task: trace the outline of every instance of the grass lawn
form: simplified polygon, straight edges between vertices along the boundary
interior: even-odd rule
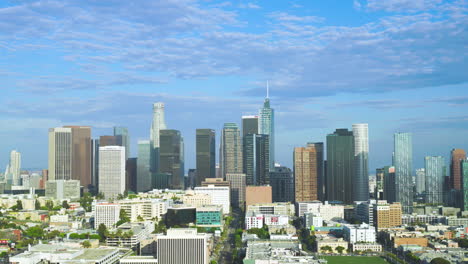
[[[383,259],[379,257],[368,257],[348,256],[323,256],[324,259],[328,260],[328,264],[384,264],[388,263]]]

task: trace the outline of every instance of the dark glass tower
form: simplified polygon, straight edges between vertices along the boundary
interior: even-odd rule
[[[216,174],[215,167],[216,167],[215,160],[215,131],[212,129],[197,129],[196,132],[196,186],[201,186],[201,182],[208,178],[216,178]]]
[[[265,135],[247,134],[244,138],[243,142],[244,158],[243,162],[244,166],[244,172],[246,175],[246,185],[264,185],[269,184],[270,159],[269,158],[269,136]]]
[[[119,137],[120,137],[121,144],[119,145],[125,147],[125,156],[126,160],[129,159],[130,155],[130,136],[126,127],[114,127],[114,136]]]
[[[171,175],[169,182],[169,188],[174,189],[184,189],[184,166],[183,139],[179,130],[165,129],[159,131],[160,135],[159,162],[159,172],[163,174],[167,173]]]
[[[258,116],[254,115],[249,115],[251,116],[242,116],[242,136],[244,137],[249,134],[259,134],[258,131],[259,122],[258,121]]]
[[[270,172],[270,184],[272,187],[272,196],[273,202],[294,202],[294,177],[292,172],[290,168],[284,167],[275,167],[275,170],[272,172]]]
[[[326,185],[327,199],[330,201],[340,201],[347,204],[352,204],[353,202],[354,166],[354,137],[352,131],[348,131],[348,129],[336,129],[336,131],[332,134],[327,135],[327,187]]]

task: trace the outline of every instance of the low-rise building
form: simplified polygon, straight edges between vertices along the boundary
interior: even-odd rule
[[[152,256],[128,256],[123,258],[121,258],[119,263],[122,264],[156,264],[159,262]]]
[[[153,232],[155,229],[154,222],[150,221],[146,221],[141,223],[126,223],[121,225],[116,229],[110,233],[106,240],[106,244],[109,246],[121,247],[134,249],[138,248],[140,242]]]
[[[246,213],[245,220],[245,229],[248,230],[254,228],[263,228],[264,221],[264,217],[263,214],[258,214],[249,211],[249,212]]]
[[[197,207],[196,210],[196,225],[201,227],[205,227],[222,228],[223,226],[223,214],[222,207],[220,206],[205,206],[203,207]]]
[[[261,214],[278,215],[282,215],[293,216],[295,208],[294,209],[294,204],[288,203],[259,203],[261,204],[256,204],[247,206],[247,211],[251,211],[252,212]]]
[[[342,247],[340,248],[348,249],[348,242],[341,238],[337,238],[328,236],[324,237],[319,238],[321,239],[317,239],[317,251],[325,253],[339,253],[338,249],[336,249]]]
[[[363,252],[367,251],[376,252],[381,252],[382,250],[382,245],[381,245],[377,243],[353,243],[351,246],[352,251],[354,252],[359,251]]]
[[[375,228],[367,224],[364,223],[360,225],[344,225],[343,229],[344,233],[344,238],[351,243],[363,242],[368,243],[375,243],[376,241],[376,233]]]
[[[98,230],[99,224],[103,224],[109,229],[113,228],[115,225],[120,219],[120,208],[121,210],[120,204],[114,203],[103,202],[101,203],[97,203],[95,206],[95,211],[94,228]]]

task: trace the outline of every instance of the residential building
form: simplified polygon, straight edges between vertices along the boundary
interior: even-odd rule
[[[226,178],[226,174],[231,173],[243,173],[243,160],[242,145],[239,128],[236,123],[225,123],[222,132],[221,136],[220,153],[220,162],[221,178]]]
[[[254,228],[263,228],[264,222],[264,215],[249,211],[247,211],[245,218],[245,229],[248,230]]]
[[[178,130],[163,129],[159,131],[160,136],[159,147],[159,173],[166,173],[170,174],[169,187],[171,189],[184,189],[184,149],[183,138]]]
[[[215,164],[216,160],[215,153],[215,130],[211,129],[197,129],[196,132],[196,186],[201,186],[201,183],[207,178],[216,178]]]
[[[213,205],[221,205],[223,209],[223,213],[225,214],[229,214],[230,212],[230,188],[228,187],[219,187],[212,185],[210,185],[206,187],[195,187],[194,191],[196,195],[197,194],[207,194],[211,196]]]
[[[411,213],[412,211],[413,200],[412,167],[412,133],[394,133],[394,155],[395,177],[395,197],[396,202],[400,202],[402,206],[404,213]]]
[[[151,145],[150,141],[146,140],[138,140],[138,147],[137,170],[137,192],[144,192],[152,189],[151,174],[150,170],[151,162],[151,155],[150,157],[151,149]],[[157,187],[159,186],[154,186]]]
[[[355,162],[354,167],[355,170],[353,186],[354,186],[353,195],[353,201],[367,201],[369,198],[369,183],[368,160],[369,147],[368,134],[368,124],[353,124],[352,128],[354,139],[354,158]]]
[[[212,197],[210,194],[204,193],[196,193],[193,191],[186,191],[186,194],[182,197],[182,201],[184,205],[189,206],[198,207],[212,204]]]
[[[355,167],[354,156],[354,139],[353,132],[346,129],[336,129],[336,131],[332,134],[327,135],[327,184],[326,193],[328,201],[339,201],[348,204],[354,203],[354,176],[355,172],[354,165]]]
[[[250,205],[265,203],[272,203],[272,190],[271,186],[247,186],[246,189],[246,208]]]
[[[282,215],[293,216],[295,208],[294,209],[294,204],[288,203],[258,203],[256,204],[250,205],[246,207],[247,211],[253,212],[258,214],[271,215]]]
[[[316,227],[322,227],[323,225],[323,219],[320,215],[320,213],[304,213],[305,227],[309,229],[313,229]]]
[[[276,166],[274,171],[270,172],[270,184],[272,188],[272,202],[294,202],[294,177],[293,172],[289,168],[282,166]]]
[[[119,194],[123,194],[125,191],[125,181],[126,177],[125,172],[125,147],[117,146],[107,146],[99,148],[99,191],[105,195],[103,196],[107,199],[116,198]]]
[[[180,228],[172,228],[167,231],[167,235],[158,236],[157,250],[158,254],[158,264],[209,264],[209,255],[208,238],[206,234],[201,234],[197,233],[197,229],[191,228],[186,229]]]
[[[116,235],[107,237],[106,242],[107,246],[116,247],[130,248],[134,250],[139,249],[140,242],[150,235],[155,229],[155,225],[153,221],[144,221],[146,222],[132,223],[125,223],[121,225],[116,228]],[[118,235],[120,233],[123,235]]]
[[[125,210],[126,214],[131,222],[138,222],[140,217],[146,220],[150,220],[155,219],[161,220],[166,213],[168,206],[168,202],[163,200],[155,199],[141,199],[137,198],[135,199],[130,199],[118,200],[117,202],[120,206],[121,209]]]
[[[258,123],[259,125],[258,130],[258,134],[268,135],[269,145],[269,164],[268,168],[272,170],[274,169],[275,159],[275,129],[274,122],[275,124],[274,113],[274,109],[270,107],[270,99],[268,93],[266,98],[265,98],[263,106],[259,112],[259,118]]]
[[[445,161],[444,157],[440,156],[426,156],[425,159],[425,186],[426,184],[425,191],[426,189],[425,196],[425,202],[432,204],[443,204],[443,192],[444,188],[445,168]]]
[[[121,207],[120,204],[114,203],[102,202],[104,203],[97,203],[95,206],[95,214],[94,227],[96,230],[98,229],[100,224],[103,224],[109,229],[113,228],[115,225],[120,219],[120,211]]]
[[[462,190],[463,180],[462,181],[461,168],[461,162],[465,160],[466,160],[466,152],[462,149],[452,149],[451,154],[450,175],[450,182],[451,186],[450,187],[457,190]]]
[[[246,175],[242,173],[229,173],[227,174],[226,175],[226,181],[230,181],[231,203],[232,206],[242,208],[244,205],[246,197],[245,193],[246,187]]]

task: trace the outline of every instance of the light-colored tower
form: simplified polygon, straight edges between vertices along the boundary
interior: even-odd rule
[[[72,155],[73,151],[72,132],[72,128],[62,128],[53,128],[49,129],[49,152],[48,156],[49,180],[72,180]]]
[[[274,118],[274,109],[270,107],[269,91],[268,83],[267,86],[267,96],[264,102],[263,108],[260,109],[259,114],[259,118],[258,122],[259,128],[258,127],[259,134],[264,134],[269,136],[269,144],[270,152],[269,156],[270,160],[269,165],[269,171],[274,171],[275,157],[275,153]]]
[[[423,168],[419,168],[421,169],[416,169],[416,191],[418,194],[422,194],[426,189],[425,182],[425,169]]]
[[[403,212],[407,214],[412,212],[413,199],[412,170],[412,133],[394,133],[394,155],[395,177],[395,198],[396,202],[400,202],[403,208]]]
[[[163,264],[209,264],[208,238],[206,234],[199,234],[195,228],[174,228],[167,230],[167,235],[162,235],[158,236],[157,250],[158,254],[158,263]]]
[[[99,191],[103,193],[106,199],[115,198],[120,194],[123,194],[125,190],[125,147],[117,146],[107,146],[99,148]]]
[[[243,172],[243,166],[242,145],[240,131],[236,123],[225,123],[222,131],[221,138],[220,160],[221,172],[222,177],[226,180],[226,174],[231,173],[235,174]]]
[[[425,180],[426,192],[425,199],[426,203],[437,204],[443,204],[443,192],[445,173],[444,174],[445,168],[445,161],[444,157],[438,156],[426,156],[425,159]]]
[[[7,181],[13,185],[18,185],[20,184],[21,164],[21,155],[18,151],[14,150],[12,150],[10,154],[10,158],[9,163],[5,177],[6,177]]]
[[[159,170],[159,159],[160,137],[160,130],[167,129],[165,121],[165,115],[164,111],[165,107],[163,102],[158,102],[153,104],[153,119],[151,128],[150,132],[151,154],[151,165],[150,169],[152,173],[157,173]]]
[[[368,154],[369,150],[368,137],[368,124],[353,124],[352,127],[354,138],[354,151],[355,163],[354,170],[355,168],[354,193],[354,201],[367,201],[369,198],[369,185],[368,162]]]

